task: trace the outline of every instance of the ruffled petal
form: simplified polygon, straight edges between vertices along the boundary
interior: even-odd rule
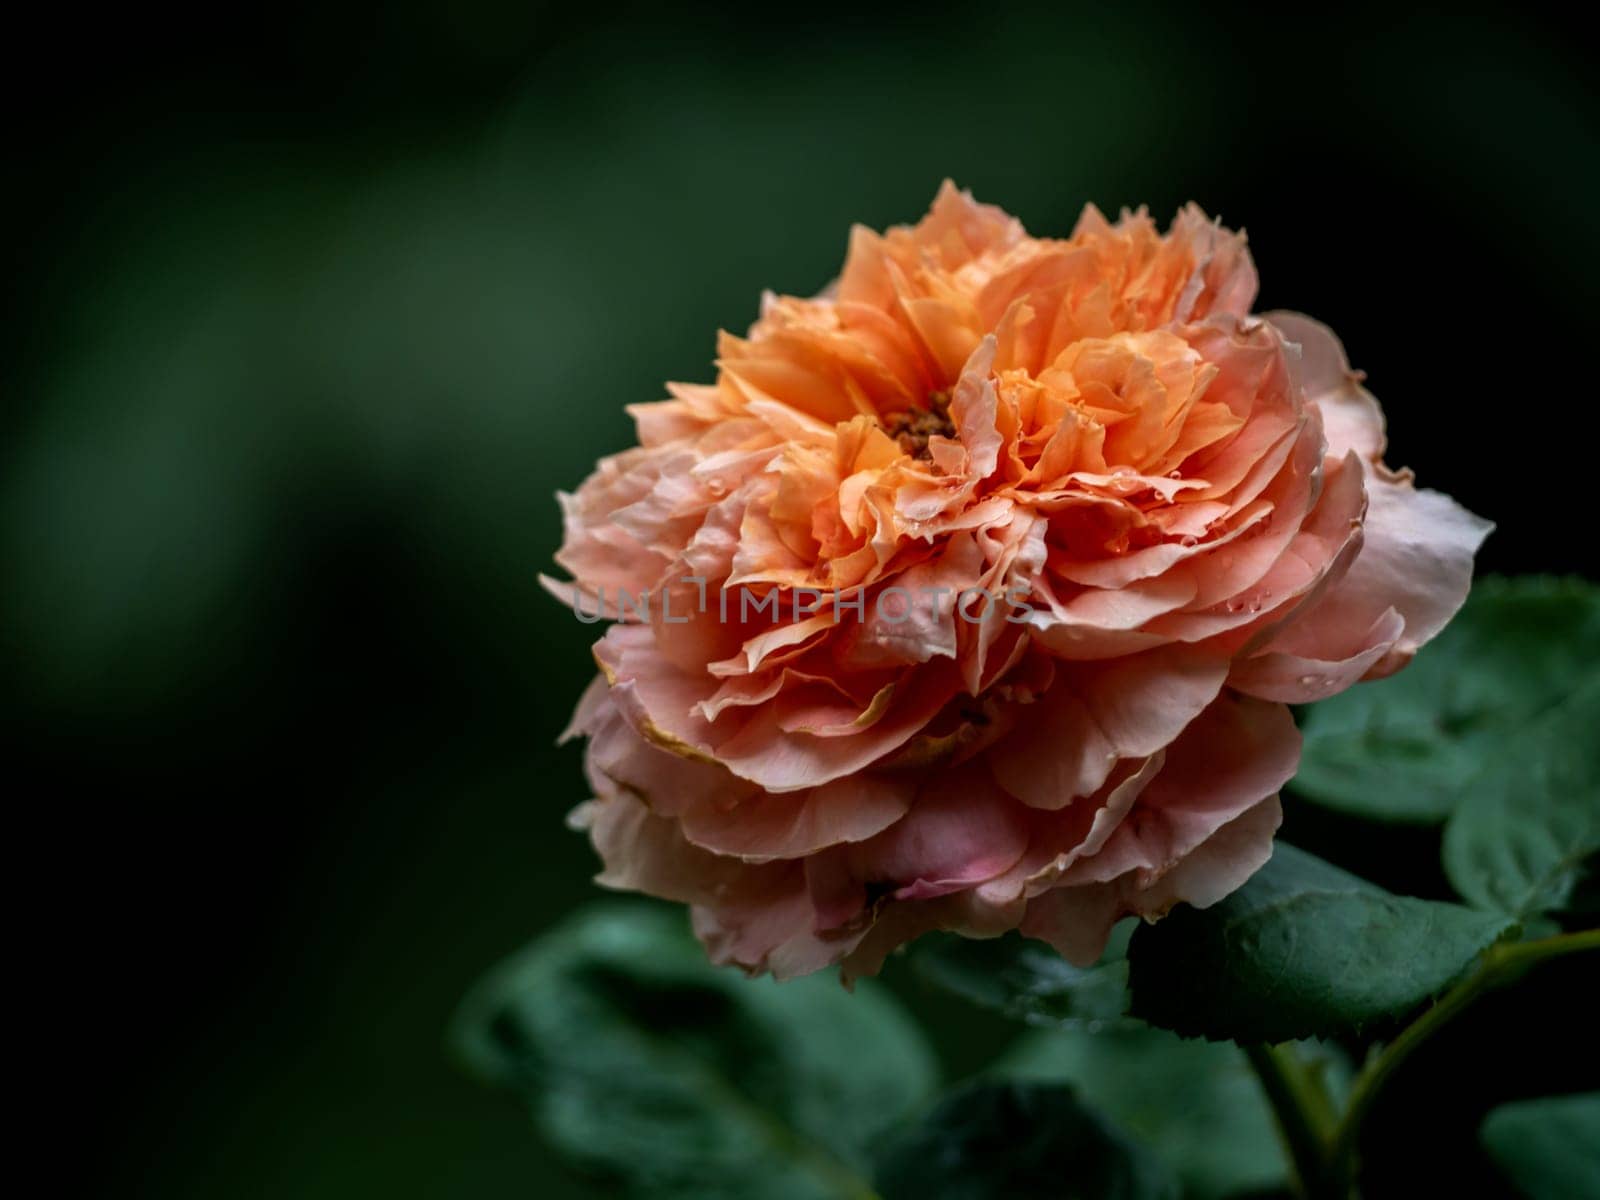
[[[686,810],[681,818],[684,835],[691,843],[720,854],[757,862],[800,858],[837,844],[863,841],[891,826],[907,814],[916,786],[912,779],[864,774],[838,780],[802,793],[758,793],[733,806],[700,803]]]
[[[1290,343],[1298,346],[1298,354],[1291,359],[1291,373],[1308,400],[1321,411],[1330,456],[1340,458],[1352,450],[1369,463],[1381,461],[1386,444],[1385,421],[1377,399],[1361,385],[1363,374],[1351,370],[1343,346],[1330,329],[1314,319],[1299,313],[1279,311],[1267,314],[1265,319]]]
[[[1342,648],[1358,645],[1392,608],[1404,622],[1403,630],[1383,656],[1366,670],[1363,679],[1380,678],[1397,670],[1442,629],[1464,603],[1470,587],[1475,553],[1494,526],[1439,492],[1414,487],[1408,475],[1396,475],[1379,466],[1366,468],[1365,483],[1369,498],[1361,550],[1342,579],[1324,593],[1316,604],[1296,618],[1298,645],[1318,644]]]
[[[1216,696],[1228,671],[1227,661],[1185,651],[1159,650],[1131,657],[1081,665],[1063,673],[1049,693],[1030,711],[1028,719],[990,755],[990,770],[1002,787],[1032,807],[1057,810],[1100,789],[1120,760],[1146,758],[1169,744]]]

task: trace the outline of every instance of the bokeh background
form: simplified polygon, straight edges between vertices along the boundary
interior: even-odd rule
[[[1043,232],[1068,232],[1082,204],[1147,205],[1163,220],[1189,198],[1250,233],[1268,306],[1300,307],[1334,324],[1390,413],[1392,458],[1501,524],[1481,559],[1488,570],[1594,573],[1593,335],[1600,256],[1600,129],[1579,10],[1238,9],[917,4],[894,13],[574,4],[291,2],[263,12],[35,14],[14,37],[6,190],[8,300],[0,610],[17,860],[41,874],[12,912],[41,984],[29,1000],[74,1032],[56,1100],[102,1193],[126,1198],[589,1195],[545,1157],[515,1105],[462,1077],[443,1047],[449,1011],[477,973],[592,895],[590,853],[561,817],[584,794],[575,751],[552,743],[589,672],[586,632],[535,585],[559,541],[553,494],[631,439],[622,404],[661,397],[664,379],[708,380],[716,328],[748,325],[762,288],[811,294],[837,269],[849,224],[915,220],[946,174]],[[1397,1085],[1372,1153],[1442,1159],[1474,1179],[1471,1127],[1487,1096],[1557,1090],[1566,1068],[1552,1023],[1571,982],[1554,978],[1491,1004],[1416,1061],[1460,1076],[1439,1128],[1417,1126]],[[978,1065],[1005,1034],[914,995],[957,1073]],[[1355,864],[1413,893],[1444,889],[1414,865],[1435,860],[1398,834],[1393,845],[1350,838]]]

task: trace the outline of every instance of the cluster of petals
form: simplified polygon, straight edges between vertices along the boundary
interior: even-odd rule
[[[1089,207],[1068,239],[1032,238],[1015,219],[946,184],[919,225],[853,232],[839,279],[815,299],[768,295],[748,336],[721,335],[715,384],[670,386],[671,399],[631,407],[640,444],[605,460],[564,505],[563,581],[549,586],[580,612],[619,616],[594,647],[600,673],[574,715],[593,797],[572,814],[603,860],[602,883],[690,904],[696,931],[714,959],[787,977],[838,964],[847,977],[875,972],[893,948],[933,928],[982,937],[1020,928],[1079,963],[1095,960],[1116,920],[1218,901],[1266,861],[1281,815],[1277,794],[1296,769],[1300,743],[1289,708],[1400,669],[1463,603],[1487,523],[1383,464],[1384,417],[1329,329],[1297,313],[1251,314],[1258,280],[1243,238],[1186,207],[1164,235],[1142,211],[1111,222]]]

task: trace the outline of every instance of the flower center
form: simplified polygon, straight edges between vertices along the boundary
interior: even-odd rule
[[[882,421],[883,428],[907,454],[918,459],[929,459],[928,442],[934,436],[952,437],[956,433],[949,413],[950,395],[947,391],[935,391],[928,396],[927,407],[915,407],[889,414]]]

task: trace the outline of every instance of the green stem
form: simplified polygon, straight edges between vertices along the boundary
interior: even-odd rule
[[[1361,1125],[1388,1079],[1419,1045],[1471,1004],[1479,995],[1511,981],[1538,963],[1562,956],[1600,948],[1600,930],[1589,930],[1518,943],[1501,943],[1487,949],[1475,970],[1408,1026],[1365,1067],[1356,1080],[1343,1118],[1339,1124],[1328,1153],[1326,1175],[1328,1196],[1348,1197],[1355,1181]]]
[[[1302,1194],[1308,1197],[1319,1196],[1329,1147],[1334,1133],[1336,1118],[1325,1091],[1290,1045],[1246,1045],[1244,1050],[1272,1106]]]
[[[1600,948],[1600,930],[1589,930],[1518,943],[1503,943],[1488,948],[1474,970],[1406,1028],[1366,1065],[1356,1080],[1342,1118],[1335,1113],[1324,1087],[1290,1045],[1243,1047],[1272,1106],[1295,1171],[1300,1193],[1310,1200],[1349,1200],[1354,1193],[1361,1126],[1385,1083],[1418,1046],[1472,1003],[1479,995],[1515,980],[1538,962]]]

